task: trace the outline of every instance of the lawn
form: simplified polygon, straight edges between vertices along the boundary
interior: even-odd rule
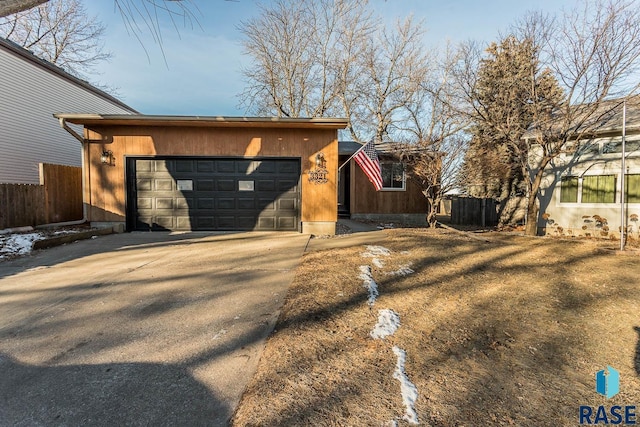
[[[445,426],[512,425],[521,426],[577,426],[580,406],[638,405],[640,414],[640,256],[619,256],[597,249],[608,243],[589,240],[565,240],[487,233],[488,243],[444,230],[396,229],[387,230],[375,249],[361,245],[306,254],[290,289],[275,330],[268,341],[257,372],[244,395],[233,420],[236,426],[407,426],[414,410],[420,425]],[[595,393],[595,373],[610,365],[620,372],[620,393],[610,399]],[[379,310],[391,309],[399,315],[400,324],[396,332],[382,339],[373,339],[370,333],[378,321]],[[369,266],[379,294],[372,305],[361,266]],[[405,386],[413,384],[419,393],[415,402],[403,402],[400,379],[406,373]],[[404,372],[397,373],[398,356],[393,348],[405,350]]]

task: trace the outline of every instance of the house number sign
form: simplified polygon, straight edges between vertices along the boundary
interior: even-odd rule
[[[328,171],[326,167],[326,161],[324,153],[320,152],[316,154],[315,160],[315,164],[316,168],[309,170],[309,182],[317,184],[323,184],[328,182]]]
[[[309,170],[309,182],[311,182],[315,184],[323,184],[328,182],[328,170],[325,168],[317,168],[315,169]]]

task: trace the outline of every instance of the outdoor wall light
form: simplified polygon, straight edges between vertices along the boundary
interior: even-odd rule
[[[324,154],[321,152],[320,152],[316,154],[315,162],[317,168],[325,168],[326,160]]]
[[[112,164],[113,152],[110,150],[103,150],[101,156],[101,163],[109,165]]]

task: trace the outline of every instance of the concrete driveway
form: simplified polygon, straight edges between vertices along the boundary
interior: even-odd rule
[[[247,383],[255,371],[266,338],[272,330],[286,291],[310,237],[296,233],[193,233],[179,234],[157,233],[131,233],[107,236],[46,250],[24,258],[0,263],[0,425],[22,426],[55,425],[92,425],[215,426],[227,424]]]

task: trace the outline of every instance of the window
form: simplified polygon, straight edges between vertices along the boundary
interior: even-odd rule
[[[640,174],[626,174],[625,177],[625,183],[626,203],[640,203]]]
[[[561,183],[561,192],[560,203],[577,203],[578,199],[578,177],[574,176],[568,176],[562,178]]]
[[[402,163],[382,163],[381,168],[383,184],[383,190],[405,190],[405,174],[404,167]]]
[[[600,176],[584,176],[582,184],[582,203],[615,203],[616,183],[616,175],[602,175]]]

